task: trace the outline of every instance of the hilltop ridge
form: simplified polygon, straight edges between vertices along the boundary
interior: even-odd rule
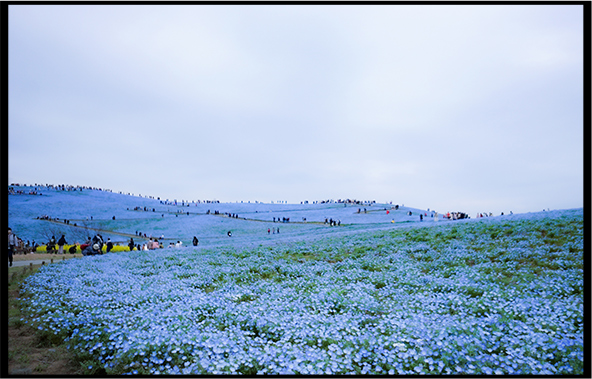
[[[433,210],[398,205],[377,203],[373,201],[343,200],[325,200],[296,204],[280,203],[244,202],[224,203],[212,200],[187,201],[165,200],[158,197],[127,194],[106,189],[81,186],[55,185],[19,186],[15,185],[9,187],[9,225],[22,240],[44,245],[53,235],[65,234],[69,243],[82,242],[98,233],[120,244],[126,244],[131,237],[143,241],[151,237],[173,242],[180,241],[186,245],[190,244],[194,236],[198,238],[201,246],[212,246],[231,243],[259,244],[274,241],[308,239],[335,233],[345,234],[384,228],[427,226],[451,222]],[[232,231],[232,238],[228,238],[228,231]]]
[[[353,200],[326,200],[296,204],[280,203],[244,202],[226,203],[210,201],[171,201],[152,196],[136,196],[99,188],[60,185],[32,186],[15,186],[9,187],[9,224],[22,239],[45,243],[51,235],[62,234],[80,239],[101,230],[104,237],[120,242],[126,242],[120,237],[162,237],[166,239],[179,240],[188,245],[194,235],[202,241],[227,240],[227,231],[233,230],[234,240],[244,238],[252,242],[272,235],[271,230],[279,231],[275,239],[327,233],[331,230],[359,230],[394,224],[420,222],[419,216],[420,212],[427,222],[433,218],[435,212],[410,207]]]

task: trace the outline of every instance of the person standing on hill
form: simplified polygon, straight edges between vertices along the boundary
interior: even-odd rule
[[[129,241],[128,246],[131,252],[132,251],[133,251],[135,244],[133,238],[130,238],[130,243]]]
[[[58,245],[58,254],[63,254],[63,249],[65,244],[67,243],[65,239],[65,236],[62,234],[61,238],[59,239],[57,243]]]
[[[194,246],[198,246],[199,241],[198,240],[196,236],[194,236],[192,241],[193,245]]]
[[[8,231],[8,254],[9,266],[13,266],[13,256],[16,243],[16,237],[12,232],[12,230],[9,226]]]

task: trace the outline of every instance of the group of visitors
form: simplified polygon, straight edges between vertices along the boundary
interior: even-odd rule
[[[132,209],[135,211],[150,211],[155,212],[155,208],[153,208],[151,209],[145,206],[143,207],[137,206]],[[129,210],[129,208],[126,209]]]
[[[159,242],[157,238],[150,238],[149,241],[142,245],[142,250],[152,250],[156,249],[163,248],[162,244]]]
[[[228,217],[238,219],[239,217],[237,213],[224,212],[223,215],[227,216]],[[222,215],[222,213],[219,212],[221,211],[215,210],[212,214],[211,210],[207,210],[206,214],[209,215],[213,214],[214,215]]]
[[[324,224],[329,224],[331,226],[339,226],[341,225],[341,221],[339,220],[334,220],[331,218],[329,219],[325,218]]]
[[[41,187],[47,190],[64,191],[82,191],[83,189],[103,191],[108,192],[112,192],[111,190],[88,186],[59,184],[58,185],[50,184],[37,184],[37,183],[30,185],[26,184],[12,183],[9,185],[16,187],[34,187],[34,191],[39,191]]]
[[[128,245],[129,251],[133,251],[135,249],[134,248],[139,251],[145,250],[151,250],[164,247],[158,242],[158,239],[156,239],[150,238],[149,241],[143,244],[138,244],[136,245],[133,239],[134,238],[130,238]]]
[[[268,235],[271,234],[277,234],[275,233],[279,234],[280,232],[279,226],[276,230],[276,228],[268,228]]]
[[[179,241],[179,239],[176,243],[172,242],[170,242],[168,248],[178,248],[183,247],[183,245],[182,241]]]
[[[80,245],[80,248],[82,252],[83,256],[101,255],[103,254],[102,249],[105,243],[102,236],[100,234],[96,234],[92,239],[89,236],[85,243]],[[114,247],[110,239],[108,239],[107,246],[107,253]]]
[[[31,243],[29,240],[24,240],[14,234],[13,233],[14,242],[13,247],[14,245],[13,252],[15,254],[22,254],[33,253],[39,245],[33,239]]]
[[[103,246],[108,254],[114,249],[114,244],[109,237],[106,242],[100,234],[96,234],[92,239],[88,237],[85,243],[81,244],[75,243],[68,248],[68,253],[76,254],[78,247],[84,256],[100,255],[103,254]],[[33,240],[32,245],[26,240],[26,244],[18,237],[13,233],[10,227],[8,229],[8,253],[9,265],[12,266],[13,256],[18,253],[34,253],[39,245]],[[68,243],[64,234],[58,239],[52,235],[46,245],[46,252],[52,254],[64,254],[65,247]],[[150,250],[164,248],[157,238],[150,237],[148,242],[136,245],[133,238],[130,238],[128,245],[130,251],[135,249],[140,250]],[[170,243],[168,247],[183,247],[183,242],[179,240],[175,243]],[[193,246],[198,246],[199,242],[198,238],[194,236],[192,242]],[[136,231],[137,237],[143,234],[137,231]],[[228,231],[228,237],[232,235],[231,231]]]
[[[61,220],[60,218],[53,218],[48,215],[41,215],[43,216],[39,216],[35,219],[41,220],[57,222],[61,222],[67,225],[70,225],[70,219],[65,219]],[[77,223],[73,223],[72,225],[77,227]]]
[[[469,217],[469,215],[465,213],[461,212],[448,212],[442,217],[449,219],[449,220],[453,220],[468,219]]]
[[[376,201],[374,200],[367,200],[363,201],[352,199],[344,199],[346,200],[338,199],[339,200],[327,199],[329,200],[314,201],[310,203],[311,204],[328,204],[333,203],[346,204],[361,205],[366,204],[371,206],[371,205],[376,203]],[[305,201],[301,201],[301,204],[309,204],[309,201],[307,200]]]
[[[15,190],[14,187],[8,187],[8,195],[42,195],[42,193],[37,191],[37,189],[32,189],[28,191],[20,190]]]
[[[150,237],[151,239],[151,236],[148,235],[144,232],[143,234],[141,231],[137,231],[136,229],[135,234],[136,236],[141,237],[148,238]]]
[[[183,201],[179,202],[176,200],[172,201],[166,200],[161,200],[158,198],[160,201],[160,204],[165,205],[170,205],[188,207],[192,204],[196,205],[201,203],[206,204],[220,203],[220,201],[218,200],[199,200],[195,201],[181,200]]]
[[[65,244],[67,244],[66,240],[65,239],[65,235],[62,234],[60,239],[56,241],[56,240],[55,236],[52,236],[46,246],[46,252],[51,254],[54,253],[63,254],[63,249]],[[58,246],[58,248],[56,251],[56,246]]]

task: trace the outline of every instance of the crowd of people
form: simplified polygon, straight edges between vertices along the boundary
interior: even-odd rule
[[[143,207],[137,206],[132,209],[135,211],[150,211],[155,212],[155,208],[153,208],[151,209],[145,206]],[[126,209],[129,210],[129,208]]]
[[[41,191],[40,193],[36,188],[28,191],[21,190],[19,189],[15,190],[14,187],[8,187],[8,195],[42,195]]]
[[[466,219],[470,218],[468,214],[461,212],[447,212],[443,217],[450,220],[455,220]]]
[[[234,213],[227,212],[221,213],[217,210],[214,210],[214,212],[210,212],[212,211],[208,209],[206,213],[208,215],[224,215],[230,218],[234,218],[237,219],[239,218],[238,214]]]
[[[179,241],[179,239],[176,243],[172,242],[170,242],[168,248],[178,248],[183,247],[183,245],[182,241]]]
[[[38,183],[27,185],[28,184],[11,183],[10,186],[15,187],[34,187],[34,192],[38,192],[42,189],[46,190],[65,191],[82,191],[83,189],[88,190],[95,190],[99,191],[112,192],[112,190],[108,189],[104,189],[96,187],[76,185],[72,185],[60,184],[56,185],[52,184],[36,184]]]
[[[325,218],[324,224],[329,224],[331,226],[341,226],[341,221],[339,220],[334,220],[331,218],[329,219]]]
[[[58,185],[50,184],[41,184],[11,183],[8,189],[9,195],[23,194],[42,195],[41,190],[72,191],[93,190],[107,192],[114,192],[110,189],[106,189],[98,187],[78,185],[56,184]],[[158,197],[147,195],[142,196],[140,193],[137,197],[140,197],[159,200],[161,204],[181,206],[188,206],[191,204],[197,205],[198,204],[211,204],[220,203],[220,200],[194,200],[196,201],[183,200],[179,202],[176,200],[172,201],[166,200],[162,200]],[[35,188],[27,192],[27,191],[16,189],[13,187],[33,187]],[[126,194],[134,197],[134,194],[129,192],[125,193],[122,191],[118,191],[119,194]]]
[[[376,203],[376,201],[374,200],[364,200],[364,201],[352,199],[337,199],[339,200],[327,199],[329,200],[314,201],[309,203],[309,200],[301,201],[301,204],[333,204],[331,203],[358,205],[367,205],[371,206],[371,205]]]
[[[9,262],[12,262],[12,256],[16,254],[27,254],[31,253],[35,251],[39,245],[33,239],[31,243],[28,239],[25,241],[12,232],[12,228],[8,227],[8,234]]]
[[[39,216],[35,219],[40,220],[44,220],[48,221],[61,222],[67,225],[70,225],[70,219],[64,219],[56,218],[58,217],[53,218],[48,215],[41,215],[43,216]],[[76,222],[71,225],[76,226],[77,226]]]
[[[218,200],[202,200],[190,201],[182,200],[179,202],[176,200],[171,201],[167,200],[160,200],[160,198],[158,198],[158,199],[162,205],[168,205],[177,206],[188,207],[192,204],[196,206],[198,205],[196,204],[218,204],[221,202]]]

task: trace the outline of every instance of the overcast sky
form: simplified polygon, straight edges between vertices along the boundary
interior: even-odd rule
[[[86,185],[177,200],[217,199],[223,202],[343,199],[374,200],[442,211],[489,212],[522,212],[583,207],[583,5],[271,5],[9,5],[9,182]]]

